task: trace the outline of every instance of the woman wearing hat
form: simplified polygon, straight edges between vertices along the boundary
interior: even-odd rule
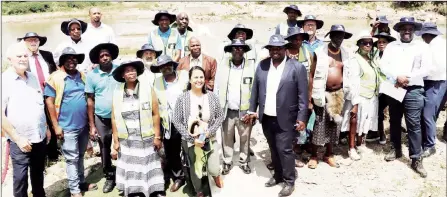
[[[175,126],[182,136],[182,146],[187,155],[187,160],[190,165],[190,175],[197,197],[204,197],[202,184],[203,170],[205,165],[209,175],[213,177],[217,187],[221,188],[223,184],[220,174],[219,155],[217,151],[219,146],[215,138],[216,132],[222,124],[224,120],[224,115],[219,100],[218,96],[213,93],[206,90],[205,85],[204,70],[198,66],[194,66],[189,71],[189,82],[187,86],[187,91],[178,97],[175,108],[173,122]]]
[[[120,66],[115,69],[112,74],[115,80],[122,83],[114,90],[113,100],[112,115],[113,149],[112,154],[115,158],[118,154],[118,160],[116,164],[116,185],[119,190],[124,192],[125,197],[131,194],[141,193],[147,196],[156,194],[159,197],[163,196],[164,188],[164,177],[161,165],[160,153],[162,152],[162,146],[160,130],[160,120],[157,97],[153,90],[148,83],[139,83],[136,77],[143,73],[144,69],[143,61],[138,60],[124,61]]]
[[[377,47],[378,51],[379,52],[375,54],[378,55],[378,58],[381,58],[383,54],[383,52],[388,44],[389,43],[395,41],[396,39],[390,35],[391,34],[384,32],[380,32],[382,33],[377,34],[372,37],[377,38],[377,40],[378,41],[374,42],[374,46]]]

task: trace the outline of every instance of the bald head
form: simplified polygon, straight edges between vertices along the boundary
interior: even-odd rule
[[[195,58],[199,57],[201,53],[201,44],[199,40],[195,37],[193,37],[189,40],[189,44],[188,46],[192,57]]]
[[[22,75],[28,68],[28,50],[25,45],[23,41],[20,42],[16,43],[15,43],[11,46],[8,49],[6,54],[8,61],[12,67],[16,70],[17,74]]]
[[[93,7],[89,9],[89,16],[91,20],[92,25],[93,24],[97,24],[99,25],[101,21],[102,13],[100,9],[101,8],[95,7]]]
[[[184,12],[182,12],[178,14],[176,18],[177,27],[180,32],[180,33],[184,33],[189,24],[189,19],[188,15]]]

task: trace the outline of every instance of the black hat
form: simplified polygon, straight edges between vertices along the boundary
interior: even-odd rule
[[[422,28],[420,31],[417,31],[414,33],[418,36],[422,36],[424,34],[441,35],[443,34],[437,29],[437,25],[431,22],[426,22],[428,23],[423,23]]]
[[[139,58],[143,58],[142,57],[144,53],[144,51],[154,51],[156,55],[156,58],[160,56],[162,53],[162,51],[159,51],[155,49],[152,45],[148,44],[144,44],[141,48],[141,49],[136,52],[136,56]]]
[[[99,59],[100,51],[104,49],[108,50],[113,60],[117,58],[119,53],[119,49],[118,46],[112,43],[101,43],[94,47],[89,53],[89,57],[92,63],[95,64],[99,64]]]
[[[232,48],[233,47],[238,46],[243,47],[245,53],[246,52],[247,52],[251,50],[250,46],[245,43],[245,41],[238,39],[233,39],[231,44],[228,45],[224,47],[224,51],[227,52],[231,52]]]
[[[271,36],[269,40],[269,43],[262,48],[266,48],[268,49],[270,47],[284,47],[287,43],[283,36],[279,34],[275,34]]]
[[[305,31],[301,28],[295,27],[289,27],[288,30],[287,35],[285,39],[289,41],[292,37],[296,37],[296,35],[302,35],[304,36],[304,40],[309,40],[309,34],[304,32]]]
[[[252,38],[253,36],[253,30],[245,27],[245,25],[241,24],[237,24],[231,31],[228,35],[227,37],[231,40],[235,39],[235,34],[236,36],[237,31],[241,30],[245,32],[247,36],[246,35],[246,40],[248,40]]]
[[[33,32],[30,32],[26,33],[24,37],[20,38],[17,38],[17,41],[25,40],[27,38],[33,37],[37,37],[39,40],[39,46],[43,46],[46,42],[47,41],[47,37],[43,36],[39,36],[37,33]]]
[[[169,63],[172,63],[174,68],[172,69],[176,70],[178,63],[174,61],[173,61],[171,57],[167,55],[162,55],[157,58],[157,64],[150,67],[151,72],[156,73],[160,73],[160,67]]]
[[[177,28],[178,26],[177,22],[176,21],[171,24],[171,28]],[[193,32],[193,30],[188,24],[187,29],[187,30]]]
[[[337,25],[332,25],[330,31],[324,36],[327,37],[330,33],[335,32],[341,32],[345,33],[344,38],[344,39],[348,39],[351,38],[353,34],[345,31],[345,27],[343,25],[335,24]]]
[[[400,27],[403,25],[408,25],[406,24],[413,25],[415,26],[415,31],[417,31],[421,29],[422,25],[422,24],[415,21],[414,17],[402,17],[399,22],[394,25],[393,28],[395,31],[399,32]]]
[[[76,52],[73,48],[69,47],[65,47],[67,48],[64,48],[59,58],[59,64],[61,65],[63,64],[66,57],[69,56],[73,56],[77,59],[77,63],[81,65],[85,58],[85,54],[81,53],[76,53]]]
[[[144,63],[140,60],[129,60],[122,62],[112,73],[113,78],[117,81],[120,82],[125,82],[125,80],[122,76],[123,73],[125,68],[130,65],[131,66],[133,66],[137,71],[137,76],[141,75],[144,71]]]
[[[381,16],[377,16],[375,20],[376,21],[377,21],[382,24],[389,24],[390,22],[386,17],[385,15],[379,15]],[[369,25],[372,27],[372,24]]]
[[[298,12],[298,17],[302,16],[302,14],[298,7],[295,5],[290,5],[286,7],[285,7],[283,11],[283,12],[287,14],[290,9],[291,9]]]
[[[61,24],[61,30],[64,34],[69,35],[69,26],[74,23],[78,23],[80,26],[83,34],[86,31],[87,27],[87,23],[84,22],[84,21],[74,18],[66,21],[63,21]]]
[[[163,15],[168,17],[170,21],[170,25],[171,24],[176,21],[176,15],[171,14],[167,11],[166,10],[163,10],[159,11],[155,16],[153,21],[152,19],[152,23],[157,26],[159,25],[158,22]]]
[[[315,16],[313,15],[306,15],[303,20],[297,20],[297,26],[301,28],[303,28],[305,22],[308,21],[315,21],[317,26],[317,29],[323,28],[322,27],[324,24],[325,23],[321,20],[317,20]]]
[[[390,42],[396,41],[396,38],[392,37],[391,35],[386,32],[382,32],[373,36],[374,37],[378,39],[380,38],[384,38]]]

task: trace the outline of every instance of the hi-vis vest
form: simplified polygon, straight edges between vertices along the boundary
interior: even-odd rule
[[[312,55],[308,49],[302,45],[300,48],[297,61],[301,63],[305,66],[307,73],[308,78],[309,76],[310,71],[310,67],[312,64],[313,58],[312,60]]]
[[[191,31],[186,30],[185,35],[186,33],[186,37],[182,44],[183,46],[183,48],[181,50],[181,54],[180,58],[182,58],[189,55],[190,54],[189,45],[189,41],[192,37],[193,35]]]
[[[289,27],[287,23],[287,20],[286,22],[280,23],[280,35],[284,36],[285,37],[287,36]],[[296,25],[293,27],[297,27],[297,25]]]
[[[140,114],[140,120],[139,120],[141,135],[142,139],[150,138],[154,135],[152,113],[152,89],[148,83],[143,83],[139,82],[138,87],[139,110]],[[118,133],[118,138],[123,139],[128,139],[128,132],[127,127],[124,120],[122,116],[123,101],[124,93],[125,83],[120,83],[122,84],[118,85],[114,92],[113,101],[113,107],[115,123]]]
[[[241,79],[232,79],[231,72],[231,60],[227,58],[223,60],[226,62],[219,70],[219,74],[222,80],[219,80],[219,97],[220,103],[223,108],[226,117],[227,107],[228,109],[227,102],[228,82],[231,80],[240,80],[240,104],[239,111],[248,111],[250,104],[251,90],[254,78],[255,71],[255,67],[252,61],[244,61],[242,75]]]
[[[370,65],[360,54],[356,53],[354,57],[360,68],[360,88],[359,92],[360,96],[370,99],[371,98],[378,95],[379,91],[380,79],[379,80],[380,75],[379,71],[378,66],[374,60],[374,58]]]
[[[159,112],[161,120],[161,123],[164,129],[165,129],[165,133],[170,131],[171,122],[169,118],[168,103],[166,95],[166,86],[164,81],[163,76],[156,78],[154,84],[154,90],[157,96],[159,104]],[[188,76],[187,71],[181,70],[182,71],[177,71],[177,81],[174,86],[184,86],[180,89],[184,90],[186,89],[188,82]],[[173,107],[175,106],[170,106]],[[170,109],[173,110],[175,109]]]
[[[167,41],[166,46],[164,43],[161,37],[158,32],[159,30],[159,28],[155,28],[151,33],[151,37],[153,46],[158,50],[162,50],[163,52],[161,53],[169,56],[172,58],[174,58],[175,52],[179,46],[176,46],[177,40],[179,35],[177,30],[172,28],[170,28],[170,32],[171,31]]]

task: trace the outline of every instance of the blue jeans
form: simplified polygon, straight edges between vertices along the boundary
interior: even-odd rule
[[[392,98],[388,99],[389,106],[390,120],[390,133],[391,141],[395,149],[401,149],[401,120],[404,114],[408,133],[409,154],[411,159],[420,159],[422,152],[422,143],[421,120],[421,116],[424,105],[424,88],[420,86],[412,86],[407,88],[407,92],[402,103]]]
[[[86,128],[71,131],[67,130],[63,130],[64,138],[61,149],[66,161],[66,165],[67,176],[70,193],[74,194],[81,193],[80,184],[85,182],[84,169],[84,155],[87,148],[89,137],[88,127],[84,127]]]
[[[435,145],[436,133],[436,129],[437,131],[436,125],[437,115],[446,89],[446,85],[445,81],[432,81],[426,80],[424,82],[425,96],[425,105],[423,111],[422,122],[423,144],[422,143],[423,148],[430,148]]]

